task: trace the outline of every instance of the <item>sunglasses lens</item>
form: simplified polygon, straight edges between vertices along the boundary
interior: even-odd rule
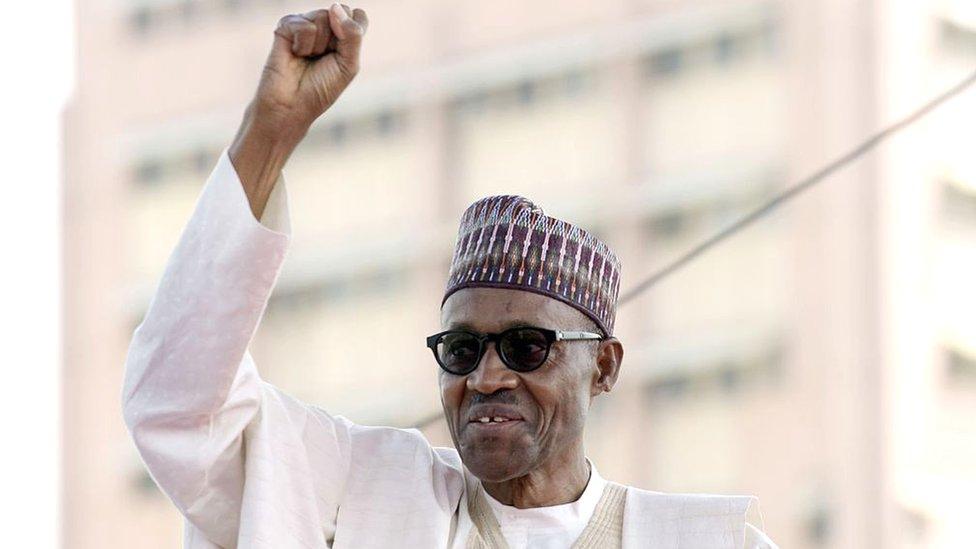
[[[546,360],[549,348],[549,342],[544,333],[530,328],[509,331],[499,340],[501,354],[511,368],[520,371],[528,371],[536,369]]]
[[[449,372],[461,374],[466,373],[475,367],[479,358],[479,341],[473,335],[462,333],[449,333],[442,336],[438,342],[436,351],[439,362]]]

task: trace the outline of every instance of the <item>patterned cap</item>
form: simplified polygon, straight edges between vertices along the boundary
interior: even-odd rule
[[[442,306],[449,296],[458,290],[471,287],[495,287],[516,289],[534,292],[562,301],[576,308],[595,321],[606,337],[612,335],[620,278],[620,262],[608,245],[583,229],[561,220],[547,216],[542,209],[524,197],[513,195],[500,195],[480,199],[467,208],[461,218],[457,241]]]

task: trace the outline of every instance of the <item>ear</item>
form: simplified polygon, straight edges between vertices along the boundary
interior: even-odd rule
[[[623,356],[623,347],[621,341],[611,336],[610,338],[600,341],[597,351],[596,362],[597,369],[591,383],[591,397],[594,397],[604,392],[610,392],[615,384],[619,374]]]

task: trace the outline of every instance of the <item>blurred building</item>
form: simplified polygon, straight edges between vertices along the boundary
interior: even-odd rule
[[[293,395],[363,423],[414,426],[439,410],[435,365],[422,341],[439,328],[439,306],[460,212],[477,197],[500,193],[524,194],[555,215],[586,225],[614,245],[624,264],[623,291],[758,204],[906,112],[976,67],[976,10],[960,2],[621,0],[602,2],[396,2],[366,0],[370,20],[361,75],[309,134],[286,168],[295,231],[288,261],[251,349],[265,377]],[[766,529],[783,548],[961,547],[968,543],[969,494],[976,486],[976,291],[976,167],[971,150],[975,100],[957,101],[763,221],[737,235],[620,309],[616,327],[626,350],[623,376],[613,394],[599,399],[588,426],[588,452],[607,478],[655,490],[751,493],[761,497]],[[150,480],[123,428],[120,397],[125,349],[207,175],[233,134],[255,86],[278,17],[317,6],[288,0],[78,0],[78,90],[66,113],[65,203],[64,535],[67,548],[170,548],[180,544],[180,516]],[[442,423],[427,421],[423,431],[437,444],[451,443]]]

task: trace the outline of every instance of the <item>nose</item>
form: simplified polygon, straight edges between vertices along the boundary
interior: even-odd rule
[[[467,389],[484,394],[491,394],[503,389],[513,389],[517,387],[519,380],[517,373],[508,368],[501,360],[493,343],[489,343],[487,348],[477,368],[467,377],[466,384]]]

